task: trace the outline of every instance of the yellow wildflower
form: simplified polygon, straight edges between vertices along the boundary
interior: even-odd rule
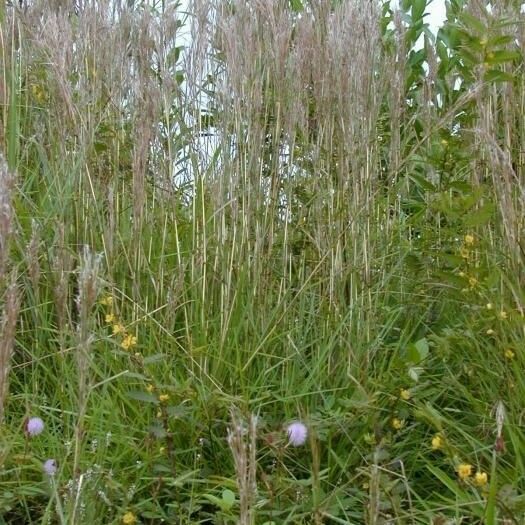
[[[508,348],[504,352],[505,359],[506,358],[510,360],[514,358],[515,356],[515,354],[513,350]]]
[[[163,394],[159,395],[159,400],[160,402],[164,402],[168,401],[170,397],[169,394]]]
[[[48,96],[46,91],[41,85],[37,84],[33,84],[31,87],[31,90],[34,97],[38,103],[42,103],[46,101]]]
[[[132,512],[128,512],[122,516],[122,523],[125,525],[134,525],[137,521],[136,517]]]
[[[404,421],[398,418],[393,418],[391,422],[392,428],[396,430],[400,430],[404,425]]]
[[[156,414],[157,419],[158,418],[161,418],[162,416],[163,415],[161,410],[158,410]]]
[[[410,400],[411,398],[411,394],[410,390],[406,389],[401,389],[400,392],[400,398],[406,401]]]
[[[494,306],[493,305],[492,303],[487,303],[486,305],[486,309],[488,310],[492,310]]]
[[[474,482],[476,486],[482,487],[486,485],[488,481],[488,476],[486,472],[478,471],[477,471],[474,477]]]
[[[459,464],[456,470],[458,475],[461,480],[464,480],[468,478],[472,475],[472,465],[463,463]]]
[[[105,318],[105,322],[108,324],[114,323],[116,319],[114,313],[111,312],[111,313],[106,314]]]
[[[499,313],[499,318],[502,320],[504,320],[508,318],[508,315],[506,311],[502,310]]]
[[[130,334],[129,334],[124,337],[124,338],[121,344],[121,347],[126,350],[130,350],[129,349],[137,344],[137,337]]]
[[[470,257],[470,253],[468,249],[469,248],[463,247],[460,250],[460,254],[462,258],[467,259]]]
[[[465,243],[465,244],[470,246],[474,244],[475,240],[474,236],[470,234],[466,234],[464,239]]]
[[[495,331],[492,329],[488,329],[486,332],[486,334],[490,336],[495,334]]]
[[[113,304],[113,297],[109,295],[107,295],[100,300],[100,304],[106,306],[112,306]]]
[[[443,438],[440,434],[436,434],[432,439],[431,443],[433,451],[434,450],[438,450],[442,448],[444,444],[444,442]]]
[[[469,285],[473,288],[478,284],[478,280],[474,277],[470,276],[472,277],[469,277]]]
[[[164,448],[163,446],[159,448],[159,453],[162,454],[165,452],[165,446]]]
[[[146,388],[147,392],[151,393],[153,392],[155,388],[153,384],[148,384]]]
[[[458,276],[462,278],[466,277],[466,276],[465,272],[461,271],[462,272],[459,272]]]
[[[125,332],[125,329],[123,325],[119,323],[118,323],[114,325],[113,326],[113,335],[116,335],[121,334]]]

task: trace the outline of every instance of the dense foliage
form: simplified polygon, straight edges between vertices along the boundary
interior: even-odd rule
[[[355,524],[520,524],[525,522],[525,437],[523,423],[525,392],[525,120],[525,17],[517,0],[447,0],[447,20],[435,35],[427,26],[428,0],[400,0],[399,9],[378,0],[195,0],[186,10],[177,2],[33,0],[0,5],[0,523]]]

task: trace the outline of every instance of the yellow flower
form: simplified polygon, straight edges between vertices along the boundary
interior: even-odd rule
[[[109,324],[114,323],[116,319],[114,314],[112,312],[107,314],[106,314],[105,318],[105,322]]]
[[[470,257],[470,253],[468,249],[469,248],[463,247],[460,250],[460,254],[462,258],[467,259]]]
[[[32,84],[31,89],[32,93],[38,103],[42,103],[46,101],[47,98],[47,94],[45,90],[41,85],[37,84]]]
[[[159,395],[159,400],[160,402],[164,402],[168,401],[170,397],[169,394],[163,394]]]
[[[153,384],[148,384],[146,388],[147,392],[151,393],[153,392],[155,388]]]
[[[466,277],[466,276],[465,272],[461,271],[462,272],[459,272],[458,276],[462,278]]]
[[[514,358],[515,356],[515,354],[513,350],[508,348],[504,352],[505,359],[506,358],[510,360]]]
[[[410,400],[411,398],[411,394],[410,390],[406,389],[401,389],[400,392],[400,398],[406,401]]]
[[[492,310],[494,306],[493,305],[492,303],[487,303],[486,305],[486,309],[488,310]]]
[[[502,310],[499,313],[499,318],[502,320],[504,320],[508,318],[508,315],[506,311]]]
[[[134,525],[137,521],[136,517],[135,516],[132,512],[128,512],[122,516],[122,523],[125,525]]]
[[[121,344],[121,347],[126,350],[130,350],[129,349],[137,344],[137,337],[130,334],[129,334],[124,337],[124,338]]]
[[[466,234],[464,240],[466,245],[470,245],[470,246],[474,244],[475,240],[474,236],[470,234]]]
[[[106,306],[112,306],[113,304],[113,297],[109,295],[107,295],[100,300],[100,304]]]
[[[393,418],[391,422],[392,427],[396,430],[400,430],[404,425],[404,421],[398,418]]]
[[[478,471],[477,471],[474,477],[474,481],[475,485],[481,487],[486,485],[488,481],[488,476],[486,472]]]
[[[468,478],[472,475],[472,465],[463,463],[459,464],[456,470],[458,475],[461,480],[464,480]]]
[[[159,448],[159,453],[162,454],[165,452],[165,446],[164,448],[163,446]]]
[[[495,331],[492,329],[488,329],[486,332],[486,334],[490,336],[495,334]]]
[[[433,451],[434,450],[438,450],[442,448],[444,444],[444,442],[443,438],[440,434],[436,434],[432,439],[431,443]]]
[[[478,284],[478,280],[474,277],[469,277],[469,285],[473,288]]]
[[[121,334],[125,332],[125,329],[123,325],[119,323],[118,323],[114,325],[113,326],[113,335],[116,335]]]
[[[158,418],[161,418],[162,416],[163,415],[161,410],[158,410],[156,414],[157,419]]]

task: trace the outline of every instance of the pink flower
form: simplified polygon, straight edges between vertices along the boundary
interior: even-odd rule
[[[32,417],[27,420],[26,425],[26,432],[30,437],[38,435],[42,433],[44,429],[44,423],[42,419],[38,417]]]
[[[308,432],[307,427],[301,422],[296,421],[289,424],[287,428],[287,432],[289,440],[289,444],[293,446],[300,446],[304,444],[306,440]]]
[[[57,464],[55,459],[49,459],[45,461],[43,465],[43,469],[46,474],[53,477],[57,470]]]

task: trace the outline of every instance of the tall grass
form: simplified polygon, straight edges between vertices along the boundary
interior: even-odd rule
[[[186,12],[175,2],[36,2],[0,6],[0,148],[7,162],[0,164],[0,290],[2,294],[0,416],[0,523],[328,523],[370,524],[521,523],[523,518],[524,433],[521,425],[523,382],[523,182],[520,109],[523,97],[521,14],[510,4],[488,11],[484,2],[455,3],[437,39],[427,35],[419,52],[416,45],[423,22],[420,2],[408,2],[399,13],[378,2],[193,1]],[[298,447],[288,438],[287,424],[299,420],[308,427],[308,439]],[[44,434],[32,437],[24,426],[31,415],[45,420]],[[57,459],[56,473],[42,472],[45,459]]]

